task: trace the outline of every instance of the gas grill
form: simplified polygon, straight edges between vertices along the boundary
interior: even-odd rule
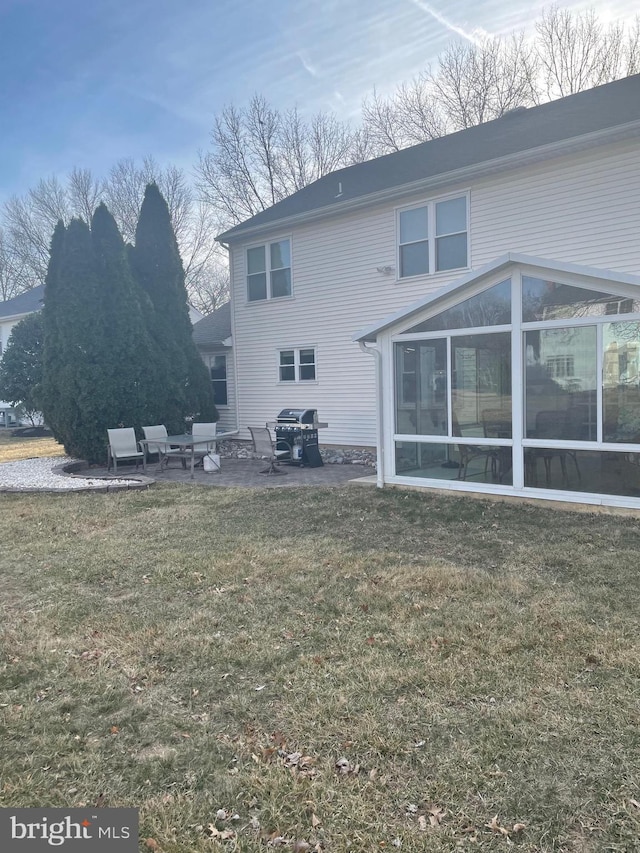
[[[290,459],[285,461],[301,466],[320,467],[323,463],[319,450],[318,441],[318,429],[329,427],[327,423],[320,423],[317,418],[317,409],[298,409],[288,408],[282,410],[278,415],[276,421],[268,423],[267,426],[274,429],[276,438],[276,446],[280,449],[284,449],[286,443],[290,449]]]

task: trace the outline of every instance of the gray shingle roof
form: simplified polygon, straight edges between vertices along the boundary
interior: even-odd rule
[[[225,242],[241,235],[247,230],[276,223],[285,219],[325,208],[327,215],[344,203],[376,193],[485,163],[631,123],[640,120],[640,73],[627,78],[532,108],[515,110],[498,119],[334,172],[318,180],[219,236],[219,240]]]
[[[197,346],[203,349],[221,345],[223,341],[231,336],[231,322],[230,303],[228,302],[212,313],[206,316],[194,324],[193,329],[193,339]]]
[[[4,302],[0,302],[0,319],[16,315],[32,313],[41,309],[43,305],[44,285],[39,285],[30,290],[23,293]]]

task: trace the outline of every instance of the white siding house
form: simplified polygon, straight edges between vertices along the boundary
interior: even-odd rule
[[[579,492],[585,500],[618,501],[618,497],[597,497],[590,472],[606,444],[614,457],[616,436],[601,425],[611,389],[581,387],[580,407],[589,396],[591,433],[579,447],[594,457],[578,456],[574,436],[546,435],[544,441],[558,452],[554,442],[573,442],[566,453],[545,454],[520,408],[526,403],[527,355],[538,363],[542,337],[545,369],[553,373],[556,388],[585,385],[585,370],[603,368],[603,341],[622,346],[602,317],[592,323],[593,353],[565,352],[544,328],[524,325],[516,305],[536,292],[529,278],[601,294],[602,312],[615,313],[614,303],[624,304],[624,336],[634,338],[635,287],[640,287],[640,162],[640,74],[559,101],[507,115],[498,120],[331,174],[219,237],[230,253],[237,420],[243,438],[248,426],[263,425],[285,407],[314,408],[329,426],[320,436],[323,444],[377,447],[381,461],[378,480],[463,489],[525,493],[535,490],[551,497]],[[510,477],[496,468],[507,452],[478,453],[478,462],[464,467],[465,448],[455,419],[462,395],[451,397],[465,369],[467,391],[491,370],[491,358],[477,346],[476,319],[465,333],[470,345],[462,347],[462,331],[439,336],[446,343],[420,347],[422,379],[398,367],[397,341],[418,323],[409,307],[415,303],[421,323],[443,310],[439,293],[459,302],[509,279],[510,316],[498,322],[499,350],[513,372],[503,376],[499,406],[511,409],[509,435],[493,439],[509,451]],[[415,405],[416,382],[422,381],[420,409],[439,385],[446,418],[433,427],[412,427],[412,442],[400,428],[402,382]],[[422,466],[410,444],[438,449],[451,468]],[[540,467],[562,477],[561,485],[531,473],[536,440]],[[472,432],[483,446],[492,438],[481,434],[480,401],[470,402],[477,415]],[[640,425],[636,448],[627,436],[624,455],[635,466],[640,448]],[[619,500],[640,505],[640,480],[636,500],[633,484]],[[627,383],[625,401],[640,390],[638,373]],[[558,392],[552,406],[563,411],[572,403]],[[566,305],[559,313],[573,330],[577,322]],[[380,354],[380,377],[376,378],[376,360],[366,350],[374,345]],[[585,481],[568,483],[567,465]],[[625,343],[625,359],[632,363],[632,343]]]
[[[13,327],[22,319],[32,313],[41,309],[44,290],[45,286],[41,285],[0,304],[0,359],[7,346]],[[0,400],[0,426],[7,426],[16,421],[16,416],[10,404]]]

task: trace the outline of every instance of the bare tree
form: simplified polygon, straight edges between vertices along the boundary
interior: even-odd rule
[[[533,50],[519,33],[507,40],[489,39],[480,45],[455,42],[448,46],[440,57],[437,71],[426,70],[409,84],[402,84],[391,98],[382,98],[376,93],[363,103],[363,122],[367,133],[381,153],[391,152],[499,117],[512,108],[536,103],[536,58]]]
[[[13,298],[29,288],[29,279],[22,260],[15,251],[11,242],[7,237],[4,230],[0,227],[0,302]]]
[[[21,197],[13,197],[4,205],[3,216],[5,228],[0,240],[0,297],[7,298],[43,282],[48,262],[50,240],[56,223],[60,218],[66,223],[74,216],[89,222],[98,203],[104,200],[111,210],[126,241],[133,242],[141,203],[147,183],[155,180],[167,200],[185,269],[187,288],[204,305],[214,305],[221,300],[220,282],[224,280],[217,269],[224,254],[213,238],[220,229],[208,208],[196,199],[194,191],[182,170],[172,165],[162,168],[150,157],[146,157],[139,166],[133,159],[124,159],[115,164],[105,181],[98,181],[88,169],[73,168],[65,184],[54,177],[43,180]],[[207,285],[212,289],[211,297],[206,297]]]
[[[74,167],[69,175],[67,187],[67,194],[70,206],[74,214],[89,224],[97,206],[102,201],[104,184],[93,177],[91,170]]]
[[[536,25],[537,35],[535,45],[542,72],[542,83],[546,97],[551,99],[568,95],[630,75],[640,70],[640,18],[636,17],[634,26],[628,29],[619,23],[612,23],[605,29],[593,10],[575,13],[553,6],[543,12],[542,18]]]
[[[520,34],[505,41],[500,39],[488,39],[480,45],[455,43],[449,46],[440,58],[438,73],[430,78],[433,97],[448,126],[455,130],[467,128],[499,117],[513,108],[531,105],[537,101],[535,89],[536,65],[532,49],[525,43],[524,36]]]
[[[391,97],[383,98],[376,93],[363,103],[363,129],[378,153],[386,153],[496,118],[519,106],[529,106],[596,86],[640,71],[640,16],[631,27],[616,22],[605,28],[592,11],[577,14],[551,6],[537,23],[535,40],[527,41],[522,33],[505,38],[488,39],[478,45],[459,42],[451,43],[439,58],[436,70],[427,69],[409,84],[402,84]]]
[[[282,113],[270,105],[263,96],[255,95],[245,109],[229,105],[215,119],[211,136],[213,147],[211,151],[201,154],[197,168],[198,184],[202,196],[226,225],[236,224],[252,216],[331,171],[358,161],[366,147],[362,134],[330,114],[321,113],[305,121],[296,108]]]

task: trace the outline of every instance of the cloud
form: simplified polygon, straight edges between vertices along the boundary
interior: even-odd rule
[[[304,68],[308,73],[310,75],[316,79],[321,79],[321,75],[317,68],[311,63],[308,57],[305,53],[301,51],[297,51],[295,55],[297,57]]]
[[[423,0],[410,0],[418,8],[432,16],[436,21],[450,31],[460,36],[474,45],[480,46],[484,40],[491,37],[491,34],[482,28],[475,28],[469,31],[455,24]]]

